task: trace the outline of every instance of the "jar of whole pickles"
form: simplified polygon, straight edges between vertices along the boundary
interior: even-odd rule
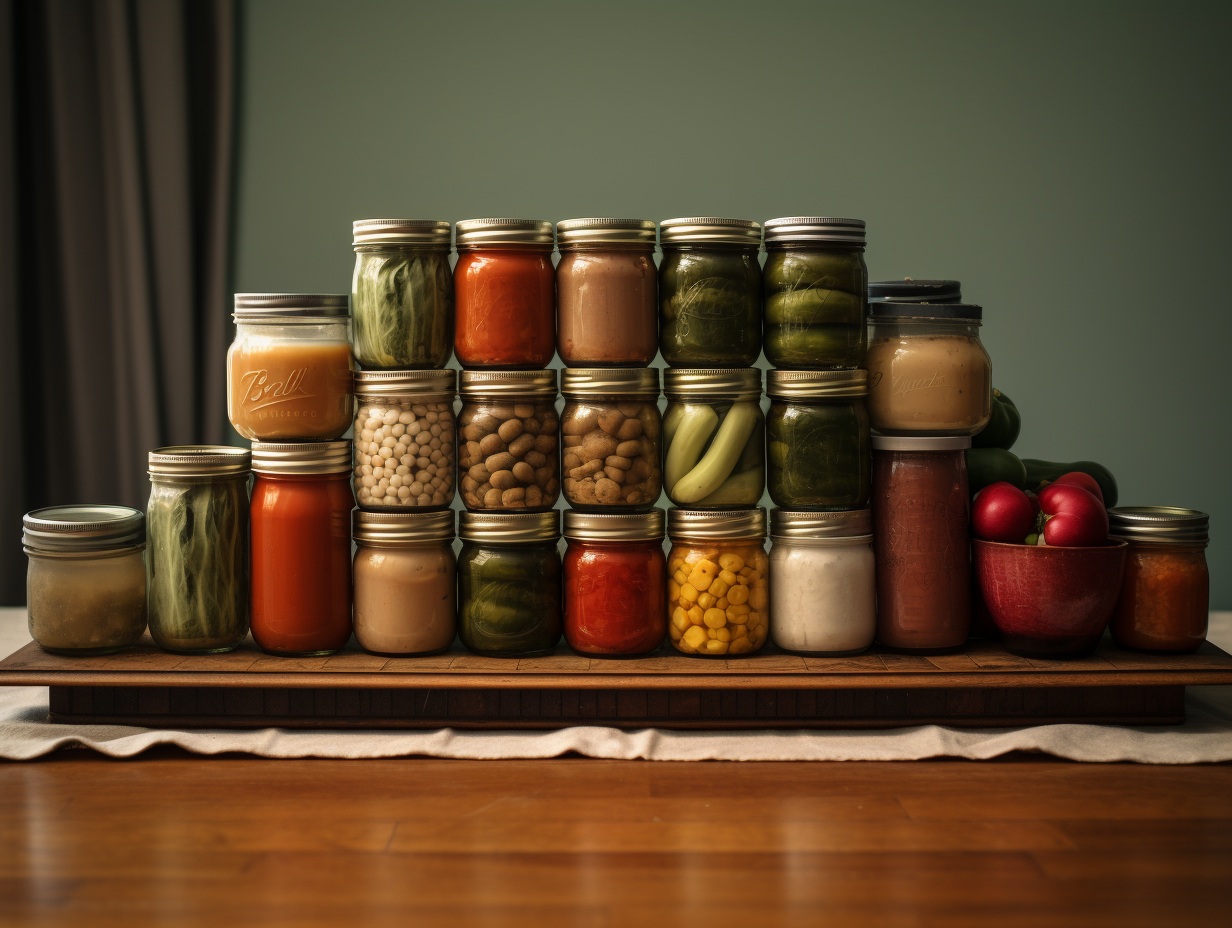
[[[562,372],[562,392],[566,399],[561,418],[563,450],[563,492],[570,505],[581,510],[648,510],[657,502],[662,486],[660,451],[661,416],[656,405],[660,390],[657,369],[606,369],[570,368]]]
[[[460,513],[458,534],[463,543],[458,561],[459,635],[463,645],[477,654],[499,657],[520,657],[548,654],[560,641],[562,630],[561,595],[561,561],[558,550],[559,534],[559,515],[554,511],[535,513]]]
[[[392,511],[445,509],[452,505],[455,489],[455,422],[453,408],[456,385],[455,370],[421,370],[417,371],[360,371],[356,373],[357,410],[354,425],[354,453],[353,486],[358,507],[370,511]]]
[[[765,329],[764,346],[767,359],[774,367],[794,369],[846,369],[858,367],[864,356],[867,344],[866,323],[868,276],[865,261],[865,224],[862,220],[816,217],[789,217],[769,220],[765,226],[767,258],[764,270],[765,290]]]
[[[449,262],[451,227],[449,222],[431,220],[379,219],[353,222],[353,246],[356,256],[352,287],[354,357],[364,369],[411,369],[442,368],[448,360],[453,350],[453,279]]]
[[[678,506],[700,509],[726,509],[756,506],[765,488],[764,447],[765,419],[760,407],[761,371],[754,369],[695,370],[669,368],[663,376],[667,401],[663,424],[665,455],[663,485],[670,500]]]
[[[555,370],[521,371],[462,371],[459,390],[462,402],[459,422],[461,437],[458,450],[461,494],[464,505],[471,511],[541,511],[553,508],[560,491],[559,423],[555,409],[557,386]]]
[[[769,627],[768,560],[764,547],[766,528],[765,510],[759,508],[750,510],[706,511],[675,509],[668,510],[668,534],[672,543],[668,558],[668,587],[669,637],[674,647],[683,653],[710,656],[748,654],[760,650],[767,640]]]
[[[809,371],[770,370],[767,375],[767,392],[772,400],[767,421],[768,443],[768,484],[771,497],[778,506],[792,510],[841,510],[867,507],[870,491],[871,452],[869,423],[865,403],[868,376],[864,370]]]
[[[761,350],[761,296],[762,274],[758,259],[761,243],[761,225],[748,220],[713,218],[681,218],[660,222],[660,242],[663,254],[659,270],[660,329],[659,342],[663,358],[671,367],[748,367],[756,362]]]

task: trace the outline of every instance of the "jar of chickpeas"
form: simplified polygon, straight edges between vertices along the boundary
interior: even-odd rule
[[[457,372],[449,370],[356,371],[357,414],[354,425],[354,456],[353,485],[358,508],[371,511],[441,510],[451,507],[455,491],[455,421],[453,409]]]
[[[709,656],[749,654],[761,650],[768,638],[768,559],[763,545],[766,533],[764,509],[703,511],[676,509],[668,510],[668,532],[672,545],[668,560],[668,589],[669,637],[674,647],[683,653]]]

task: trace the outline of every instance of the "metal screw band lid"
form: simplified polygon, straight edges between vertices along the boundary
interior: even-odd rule
[[[354,375],[356,394],[362,396],[392,396],[409,395],[420,396],[441,395],[452,396],[457,390],[457,372],[453,370],[392,370],[388,371],[357,371]]]
[[[28,550],[54,552],[111,550],[142,545],[145,541],[145,515],[141,511],[125,506],[102,504],[74,504],[37,509],[23,516],[23,544]]]
[[[518,396],[555,397],[557,393],[556,370],[531,370],[519,371],[497,370],[463,370],[460,376],[459,393],[462,397],[483,396]]]
[[[373,244],[393,244],[450,245],[451,225],[447,221],[406,219],[369,219],[353,221],[353,245],[358,246]]]
[[[656,237],[656,225],[653,221],[643,220],[603,218],[584,218],[558,222],[556,226],[556,234],[558,245],[562,248],[576,244],[642,244],[653,245]]]
[[[982,307],[978,305],[953,302],[945,303],[912,303],[883,300],[870,300],[869,305],[869,312],[874,322],[883,321],[890,322],[915,319],[928,320],[934,319],[970,323],[978,323],[982,318]]]
[[[673,539],[703,541],[746,539],[762,539],[766,533],[765,509],[701,511],[673,508],[668,510],[668,533]]]
[[[728,369],[703,369],[669,368],[664,373],[664,393],[670,398],[688,399],[717,395],[733,395],[742,399],[755,399],[760,397],[762,390],[761,371],[757,369],[740,368]]]
[[[559,513],[556,509],[538,513],[510,513],[504,514],[463,512],[459,513],[459,537],[463,540],[499,544],[513,544],[556,540],[560,537],[559,526]]]
[[[767,246],[780,243],[803,243],[808,242],[865,245],[866,241],[866,225],[863,220],[823,217],[798,217],[773,218],[765,223],[765,239]]]
[[[1149,506],[1145,507],[1118,507],[1108,510],[1111,536],[1122,540],[1153,543],[1198,544],[1206,545],[1209,541],[1209,514],[1200,511],[1174,507]]]
[[[373,512],[357,509],[352,512],[352,536],[357,543],[379,546],[396,546],[415,543],[452,541],[455,534],[455,516],[452,510],[429,512]]]
[[[332,317],[346,317],[349,312],[348,296],[344,294],[245,293],[237,293],[234,297],[234,318],[238,321],[260,316],[289,317],[319,316]]]
[[[873,451],[891,451],[924,452],[965,450],[973,446],[970,436],[893,436],[871,435],[871,446]]]
[[[653,368],[630,368],[610,369],[588,368],[567,368],[562,373],[561,393],[567,396],[628,395],[655,397],[659,396],[659,379],[658,370]]]
[[[647,541],[661,539],[664,534],[665,519],[663,510],[657,508],[644,513],[603,514],[581,512],[573,509],[564,511],[564,538],[585,541]]]
[[[803,540],[829,538],[871,537],[873,530],[871,510],[865,509],[831,512],[812,512],[776,509],[770,511],[770,537],[791,540]]]
[[[543,220],[497,218],[486,218],[460,221],[455,225],[457,247],[506,244],[531,245],[553,245],[553,223]]]
[[[660,223],[660,245],[685,244],[732,244],[757,247],[761,245],[762,229],[760,224],[751,220],[705,217],[688,217],[666,220]]]
[[[348,440],[318,442],[252,442],[252,470],[257,473],[293,475],[304,475],[350,473],[352,466],[351,448],[353,444]]]
[[[788,399],[829,398],[865,396],[868,392],[867,370],[836,370],[828,371],[776,370],[767,372],[766,394],[771,397]]]
[[[916,280],[907,278],[901,281],[897,280],[870,282],[868,286],[868,299],[907,303],[961,303],[961,283],[955,280]]]
[[[148,453],[148,473],[152,476],[216,476],[251,473],[251,455],[250,450],[231,446],[207,445],[183,445],[162,447]]]

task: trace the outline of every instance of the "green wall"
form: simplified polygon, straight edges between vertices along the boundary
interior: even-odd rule
[[[758,219],[795,214],[853,216],[869,223],[868,263],[872,277],[958,277],[968,298],[985,306],[984,340],[994,360],[994,379],[1025,414],[1020,455],[1102,461],[1118,475],[1124,504],[1182,504],[1212,513],[1212,606],[1232,609],[1232,499],[1226,467],[1232,451],[1223,399],[1232,333],[1226,269],[1230,247],[1229,119],[1232,66],[1224,44],[1232,22],[1228,5],[1024,3],[440,3],[247,0],[244,13],[236,290],[340,291],[349,288],[351,219],[387,216],[436,218],[720,215]]]

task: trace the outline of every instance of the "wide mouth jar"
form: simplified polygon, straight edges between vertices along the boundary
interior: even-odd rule
[[[663,510],[657,508],[643,513],[591,513],[574,510],[564,510],[564,533],[565,540],[599,543],[638,542],[657,541],[664,537],[665,521]]]
[[[451,227],[450,222],[435,220],[400,219],[369,219],[353,221],[353,247],[357,252],[369,246],[381,246],[402,245],[416,247],[450,247]]]
[[[1209,544],[1209,514],[1200,511],[1178,507],[1156,506],[1118,507],[1108,510],[1111,538],[1135,544],[1156,544],[1197,546],[1204,547]]]
[[[265,323],[281,325],[316,324],[345,321],[349,315],[349,297],[345,294],[248,293],[236,293],[234,300],[233,320],[240,325]]]
[[[491,545],[518,545],[558,541],[560,537],[559,513],[554,509],[545,512],[531,513],[481,513],[466,511],[459,513],[458,536],[462,541]]]
[[[664,220],[659,225],[660,245],[666,247],[727,245],[759,249],[762,241],[762,227],[759,223],[749,220],[711,217],[686,217]]]
[[[775,543],[828,544],[866,543],[874,537],[871,510],[861,509],[842,511],[806,511],[775,508],[770,511],[770,537]]]
[[[866,396],[868,392],[868,373],[863,370],[812,371],[808,370],[772,370],[767,372],[766,394],[773,400],[806,402],[813,401],[839,400]]]
[[[761,371],[753,368],[709,369],[670,368],[664,371],[664,393],[669,401],[696,402],[708,397],[723,397],[738,400],[759,400],[762,392]]]
[[[463,370],[460,377],[458,393],[464,401],[481,398],[506,399],[514,397],[555,398],[557,394],[556,370]]]
[[[145,543],[145,513],[132,508],[116,505],[79,504],[47,507],[31,511],[23,517],[23,546],[28,554],[59,556],[96,556],[142,548]]]
[[[287,476],[347,474],[352,470],[352,443],[346,440],[319,442],[251,442],[252,470],[260,475]]]
[[[822,249],[835,245],[864,246],[866,242],[866,224],[863,220],[827,217],[798,217],[773,218],[765,223],[765,243],[767,248],[795,245],[811,245]]]
[[[352,536],[357,545],[369,547],[403,547],[413,545],[451,543],[455,536],[455,517],[452,510],[427,512],[371,512],[357,509],[352,512]]]
[[[657,369],[649,368],[569,368],[562,371],[561,393],[567,398],[583,399],[605,397],[627,397],[639,399],[656,399],[659,395],[659,378]]]
[[[251,473],[251,453],[249,449],[218,445],[181,445],[162,447],[148,453],[148,473],[152,480],[217,478],[222,477],[234,477],[245,478]]]
[[[668,510],[667,532],[672,541],[704,542],[713,541],[753,541],[764,539],[766,535],[766,512],[759,507],[754,509],[730,510],[692,510],[673,508]]]
[[[558,248],[562,253],[580,248],[589,249],[622,248],[633,247],[654,249],[656,237],[656,223],[646,220],[603,218],[585,218],[562,221],[556,224],[556,236]]]
[[[498,218],[486,218],[459,221],[455,227],[457,249],[460,253],[467,250],[482,248],[531,247],[540,249],[545,247],[550,251],[554,243],[553,224],[545,220]]]

